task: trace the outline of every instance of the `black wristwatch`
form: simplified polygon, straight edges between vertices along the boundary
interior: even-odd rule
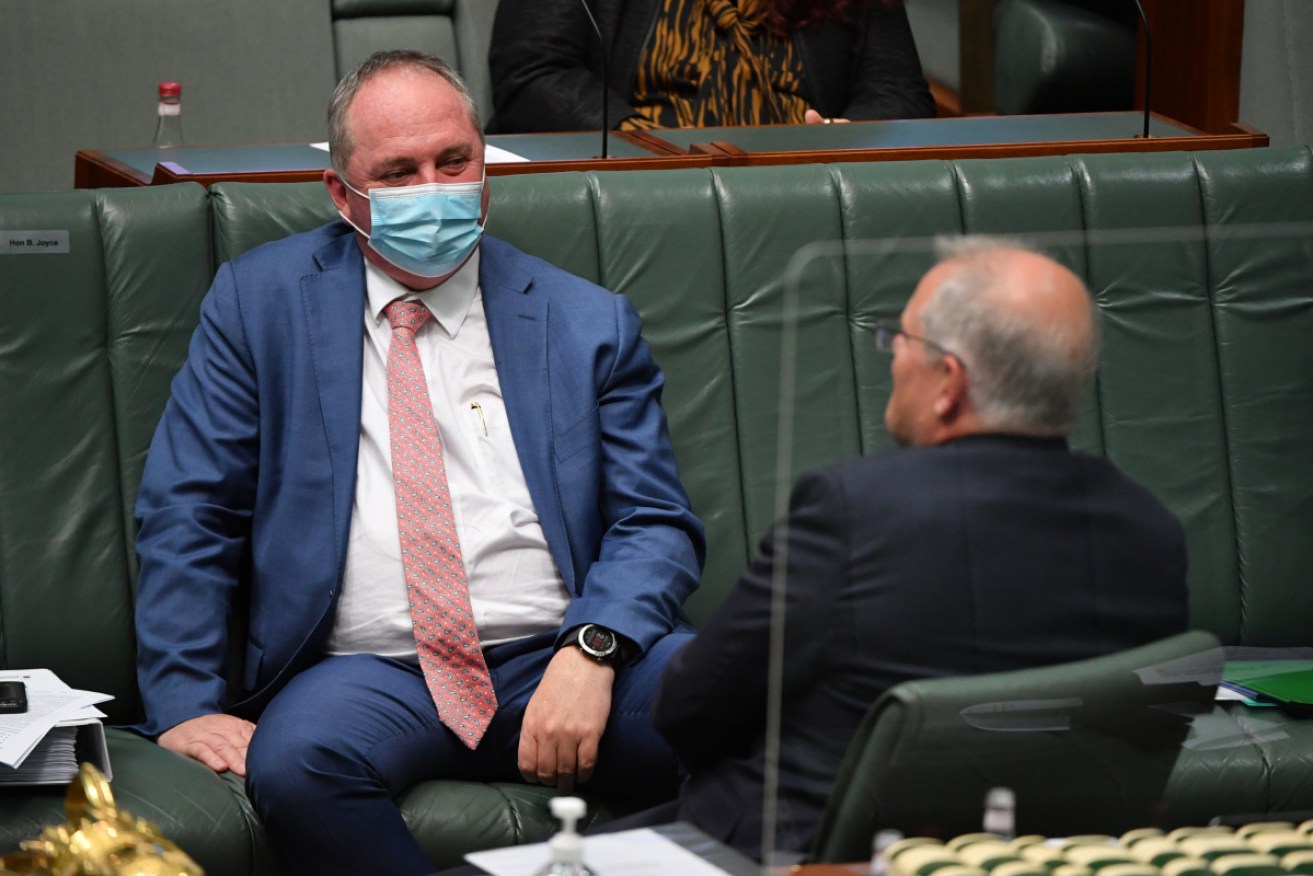
[[[568,635],[564,644],[577,646],[586,655],[600,663],[605,663],[617,668],[622,664],[622,650],[619,636],[610,629],[594,624],[586,624],[575,629]]]

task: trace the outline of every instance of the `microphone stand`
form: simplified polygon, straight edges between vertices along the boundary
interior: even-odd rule
[[[1135,4],[1144,27],[1145,41],[1145,81],[1144,100],[1143,139],[1150,139],[1150,114],[1152,71],[1152,42],[1150,25],[1141,0],[1134,0]]]
[[[608,159],[609,125],[609,103],[607,69],[607,55],[606,46],[599,26],[586,0],[580,0],[582,6],[594,31],[598,38],[601,58],[602,116],[602,138],[601,159]]]

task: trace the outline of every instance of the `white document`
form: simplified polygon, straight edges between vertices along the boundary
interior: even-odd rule
[[[485,145],[485,163],[490,164],[525,162],[529,161],[528,158],[498,147],[490,145]]]
[[[1225,686],[1224,684],[1219,684],[1216,690],[1215,702],[1249,702],[1249,699],[1242,694]]]
[[[669,876],[674,873],[683,876],[725,876],[726,871],[712,865],[694,853],[650,829],[638,829],[614,833],[583,837],[584,862],[592,871],[609,876]],[[547,842],[471,853],[465,856],[468,861],[496,876],[536,876],[551,859]]]
[[[21,768],[16,769],[0,765],[0,785],[17,785],[42,784],[70,780],[78,771],[77,752],[77,728],[70,726],[56,726],[47,733],[24,759]]]
[[[113,699],[112,695],[72,689],[48,669],[0,670],[0,681],[21,681],[25,684],[29,710],[25,713],[0,715],[0,764],[15,768],[19,767],[42,739],[57,725],[86,723],[105,716],[93,706]]]

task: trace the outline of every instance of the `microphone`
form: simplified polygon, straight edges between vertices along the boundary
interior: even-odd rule
[[[1143,126],[1143,138],[1148,139],[1150,135],[1150,116],[1152,73],[1152,43],[1150,25],[1141,0],[1134,0],[1135,4],[1144,27],[1145,41],[1145,80]]]
[[[601,59],[602,113],[602,136],[601,159],[608,159],[609,125],[609,111],[606,45],[600,28],[586,0],[579,0],[599,41]]]

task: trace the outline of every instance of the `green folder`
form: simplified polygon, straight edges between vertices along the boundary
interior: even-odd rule
[[[1313,712],[1313,660],[1235,660],[1225,662],[1222,684],[1259,703],[1268,703],[1283,707],[1294,712]]]

